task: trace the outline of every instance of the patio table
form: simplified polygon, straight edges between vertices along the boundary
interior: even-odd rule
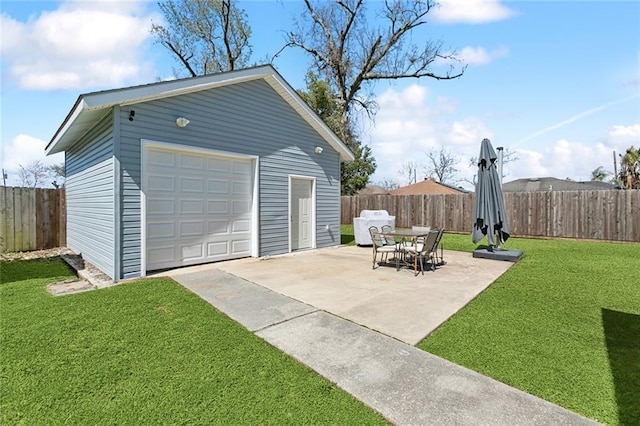
[[[391,231],[381,232],[380,234],[385,237],[399,238],[404,239],[411,239],[411,244],[413,244],[416,250],[416,254],[418,251],[418,238],[422,237],[426,238],[430,231],[415,229],[397,229]],[[417,276],[418,272],[417,268],[418,264],[418,256],[416,255],[413,260],[414,275]]]

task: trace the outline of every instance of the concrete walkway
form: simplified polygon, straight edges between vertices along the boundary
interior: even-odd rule
[[[574,413],[418,349],[411,345],[244,279],[210,265],[206,267],[187,268],[164,272],[181,284],[268,342],[297,359],[377,411],[394,424],[405,425],[449,424],[464,425],[523,425],[528,424],[577,425],[598,424]],[[421,279],[410,274],[397,276],[404,280]],[[280,275],[286,276],[288,271],[280,269]]]

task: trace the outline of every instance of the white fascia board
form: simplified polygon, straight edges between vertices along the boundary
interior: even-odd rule
[[[55,150],[56,146],[62,137],[70,128],[81,113],[86,107],[86,103],[84,98],[80,97],[76,103],[74,107],[54,136],[54,137],[45,148],[45,155],[49,155],[57,153],[63,151],[59,150]]]

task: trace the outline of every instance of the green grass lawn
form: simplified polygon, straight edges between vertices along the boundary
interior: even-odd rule
[[[640,425],[640,244],[625,244],[564,240],[546,240],[514,238],[507,241],[505,248],[524,250],[524,257],[472,302],[418,345],[422,349],[479,372],[586,416],[611,425]],[[472,243],[470,235],[445,234],[442,241],[445,249],[472,252],[477,246]],[[343,242],[354,244],[352,226],[342,226]]]
[[[102,290],[58,297],[50,296],[46,291],[46,284],[71,277],[70,270],[58,259],[51,260],[21,261],[1,263],[0,296],[0,424],[292,424],[385,424],[383,418],[337,387],[256,336],[168,278],[144,279]]]
[[[422,349],[479,372],[586,416],[607,424],[640,425],[640,245],[560,240],[511,239],[505,244],[505,248],[524,250],[524,257],[470,304],[418,345]],[[475,248],[469,235],[446,234],[443,240],[445,248],[472,252]]]

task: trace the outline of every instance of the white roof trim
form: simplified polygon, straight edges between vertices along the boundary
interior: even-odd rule
[[[186,79],[177,80],[119,89],[97,92],[81,95],[45,149],[47,155],[65,151],[77,141],[79,134],[84,135],[95,122],[92,117],[97,112],[118,105],[128,105],[185,94],[262,78],[313,127],[339,154],[342,161],[351,161],[355,158],[347,147],[299,96],[271,65],[267,65],[253,68]],[[84,120],[78,120],[82,116],[86,116]]]

